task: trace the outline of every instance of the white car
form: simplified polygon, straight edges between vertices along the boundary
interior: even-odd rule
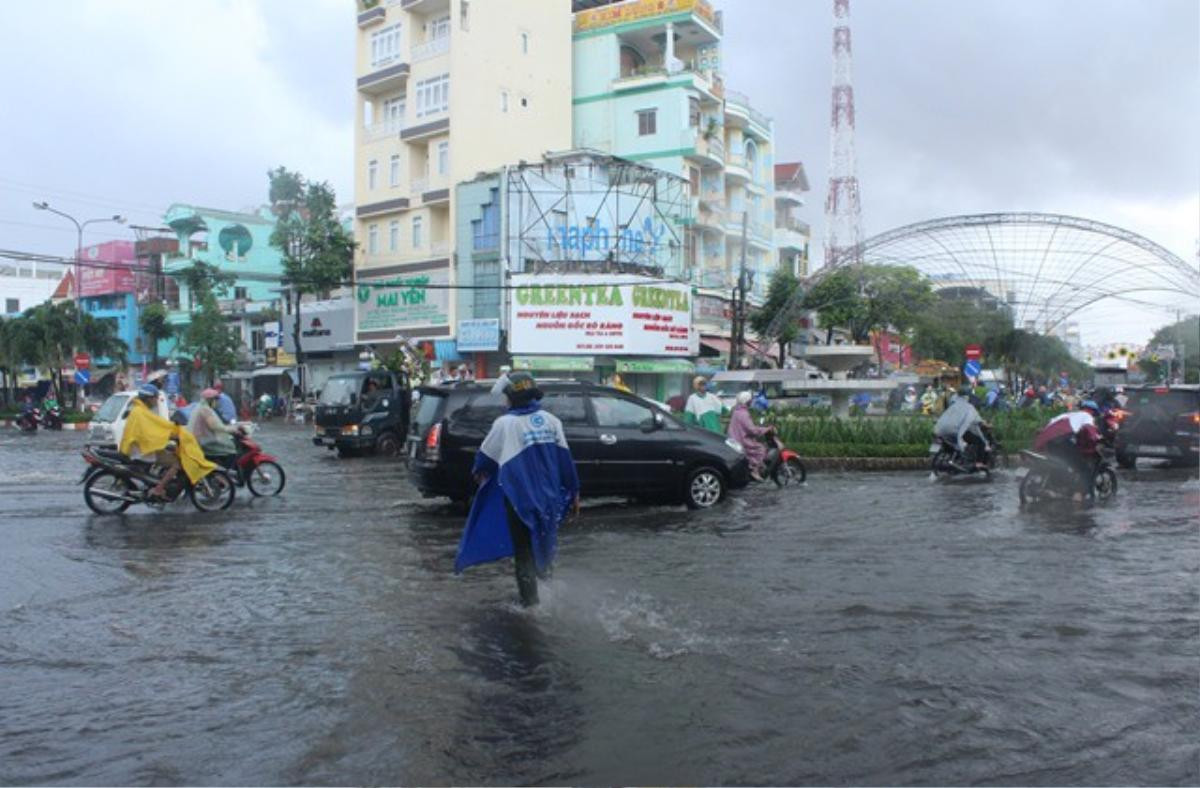
[[[94,416],[90,424],[88,442],[95,445],[108,446],[119,446],[132,400],[137,396],[137,392],[131,390],[114,393],[101,406]],[[156,410],[163,419],[169,418],[169,412],[165,396],[160,393]]]

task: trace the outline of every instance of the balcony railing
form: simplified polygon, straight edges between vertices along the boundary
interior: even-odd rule
[[[753,108],[748,97],[744,94],[731,89],[725,89],[725,96],[727,103],[732,103],[744,108],[751,121],[765,130],[770,129],[771,125],[771,119],[767,116]]]
[[[447,35],[427,41],[412,48],[411,57],[411,62],[416,63],[447,53],[450,47],[450,37]]]
[[[364,141],[369,142],[373,142],[397,136],[400,132],[404,125],[404,118],[392,118],[387,120],[369,125],[364,127]]]
[[[808,223],[798,219],[791,218],[781,219],[777,219],[775,227],[782,230],[788,230],[807,235],[811,234],[810,226]]]

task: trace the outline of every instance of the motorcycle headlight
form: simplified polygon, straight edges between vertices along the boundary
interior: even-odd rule
[[[744,453],[743,446],[738,442],[730,438],[725,439],[725,444],[732,449],[739,453]]]

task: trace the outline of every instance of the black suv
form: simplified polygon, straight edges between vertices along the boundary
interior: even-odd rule
[[[1123,409],[1125,413],[1116,436],[1115,449],[1118,464],[1125,468],[1133,468],[1138,457],[1170,460],[1175,463],[1196,465],[1200,456],[1200,385],[1181,385],[1161,386],[1126,387],[1127,401]]]
[[[708,508],[721,500],[729,489],[744,487],[749,481],[749,464],[739,448],[725,437],[681,422],[652,403],[612,388],[569,381],[538,382],[545,395],[541,405],[560,419],[578,471],[583,496],[629,496],[653,502],[684,502],[691,508]],[[408,452],[412,480],[425,497],[445,496],[464,503],[474,491],[470,473],[476,452],[496,418],[508,410],[504,397],[490,392],[490,386],[473,383],[422,387],[412,422]]]
[[[373,451],[385,456],[397,456],[402,452],[411,403],[411,394],[405,377],[386,370],[374,370],[336,374],[326,381],[315,409],[314,419],[315,425],[314,444],[337,450],[340,456],[349,456],[364,451]]]

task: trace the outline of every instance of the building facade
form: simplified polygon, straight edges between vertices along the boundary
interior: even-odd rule
[[[688,186],[693,218],[685,243],[686,266],[681,279],[696,286],[696,317],[707,357],[728,356],[733,294],[742,272],[746,271],[750,302],[762,300],[771,274],[778,263],[774,237],[775,219],[773,121],[754,108],[746,96],[726,88],[722,74],[723,15],[706,0],[576,0],[573,35],[574,96],[573,101],[574,146],[597,149],[683,177]]]
[[[359,3],[357,21],[357,112],[355,160],[355,228],[356,250],[355,341],[382,349],[401,340],[432,340],[446,357],[453,356],[458,304],[450,288],[456,281],[455,261],[463,255],[456,242],[456,208],[451,197],[455,184],[510,162],[539,159],[545,151],[568,148],[571,140],[571,12],[565,3],[531,3],[526,0],[394,0]]]
[[[789,271],[798,278],[805,278],[810,274],[809,260],[809,247],[811,239],[810,225],[800,217],[800,211],[805,205],[805,196],[810,188],[802,162],[776,164],[774,170],[775,200],[775,240],[778,253],[778,264],[780,268]]]
[[[35,262],[6,262],[0,264],[0,315],[13,316],[49,300],[63,281],[66,273],[61,267],[44,265],[40,266]]]

